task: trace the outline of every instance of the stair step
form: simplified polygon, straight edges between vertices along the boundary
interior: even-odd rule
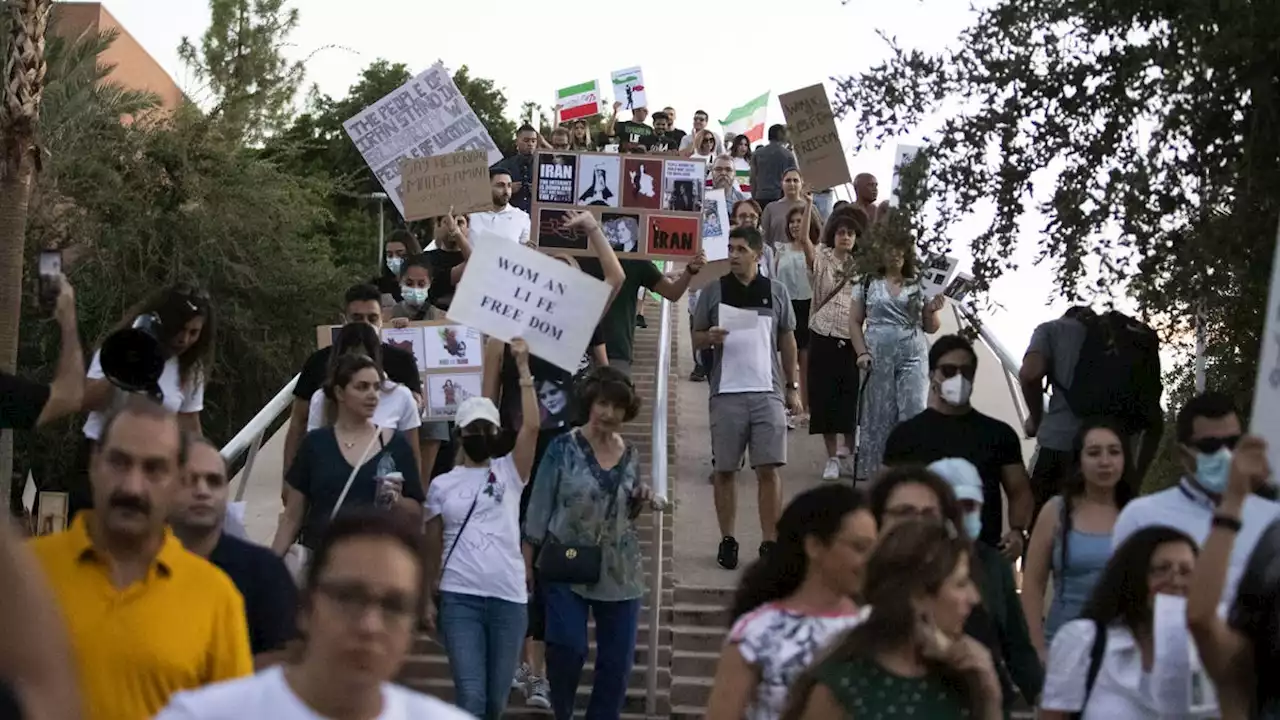
[[[671,622],[678,626],[722,627],[727,630],[729,626],[729,609],[722,605],[694,603],[676,603],[672,610],[672,617]]]
[[[721,652],[697,651],[686,651],[682,650],[673,652],[671,663],[671,671],[673,678],[710,678],[714,676]]]
[[[670,688],[670,696],[673,703],[680,706],[703,707],[707,705],[714,682],[713,678],[695,677],[678,677],[673,679]]]
[[[684,625],[680,626],[670,626],[663,629],[671,632],[674,651],[715,652],[719,652],[723,644],[727,631],[724,627],[703,627]]]
[[[400,683],[412,689],[432,695],[446,702],[453,703],[456,698],[455,688],[451,679],[427,678],[429,679],[413,679]],[[622,713],[644,714],[647,691],[644,687],[637,688],[629,687],[626,692],[626,698],[622,709]],[[585,710],[593,687],[589,684],[581,684],[578,688],[575,706],[578,711]],[[667,692],[660,690],[657,695],[657,712],[665,717],[669,713],[670,705]],[[518,690],[512,689],[507,703],[510,708],[525,710],[523,694]]]
[[[731,607],[736,589],[732,587],[713,587],[682,584],[677,587],[675,600],[677,604],[719,605],[726,608]]]
[[[400,677],[413,681],[419,680],[438,679],[448,680],[452,678],[448,659],[442,654],[436,655],[410,656],[400,671]],[[632,667],[628,680],[629,687],[644,688],[647,680],[647,663],[636,662]],[[594,658],[590,658],[584,667],[584,671],[580,681],[588,686],[594,681],[595,665]],[[670,681],[670,667],[659,666],[658,671],[660,687],[665,687]]]

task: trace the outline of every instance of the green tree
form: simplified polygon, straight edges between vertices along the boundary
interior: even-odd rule
[[[256,142],[287,126],[293,114],[293,103],[303,78],[303,63],[287,61],[282,52],[286,39],[297,26],[299,17],[297,8],[284,9],[284,0],[210,0],[211,20],[198,48],[185,36],[179,47],[179,56],[199,80],[206,83],[216,104],[210,115],[221,119],[221,125],[232,139]]]
[[[836,113],[853,117],[860,150],[920,127],[935,113],[947,114],[928,142],[931,224],[925,235],[941,242],[953,222],[994,205],[992,222],[972,240],[975,274],[982,290],[1003,273],[1016,270],[1012,253],[1027,212],[1034,209],[1046,218],[1040,234],[1041,258],[1054,263],[1057,293],[1074,301],[1092,299],[1120,282],[1166,339],[1186,345],[1196,311],[1203,302],[1211,384],[1235,394],[1244,407],[1251,398],[1280,203],[1280,57],[1272,49],[1280,27],[1280,6],[1254,4],[1247,7],[1195,0],[1177,6],[1132,0],[1112,2],[1000,0],[976,14],[955,48],[932,54],[890,43],[891,59],[861,74],[839,80]],[[1176,408],[1187,389],[1185,367],[1169,376],[1170,404]]]
[[[472,77],[467,66],[463,65],[454,74],[453,79],[459,90],[504,155],[514,154],[516,124],[507,117],[507,99],[503,91],[495,86],[494,80]]]
[[[531,101],[527,101],[521,104],[520,121],[521,124],[528,124],[538,129],[538,131],[543,137],[548,139],[552,128],[551,120],[543,109],[541,105]]]

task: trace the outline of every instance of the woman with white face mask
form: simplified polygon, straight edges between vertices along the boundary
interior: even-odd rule
[[[436,311],[427,300],[430,286],[430,271],[424,256],[419,255],[404,259],[399,275],[401,298],[388,312],[391,319],[391,326],[398,328],[407,327],[410,321],[436,320],[443,314]]]

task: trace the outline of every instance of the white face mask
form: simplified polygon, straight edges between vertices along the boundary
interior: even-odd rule
[[[428,291],[426,288],[418,288],[402,286],[402,296],[405,302],[412,306],[420,306],[426,302]]]
[[[945,380],[940,385],[940,396],[944,401],[953,406],[963,406],[968,405],[972,391],[972,382],[958,374],[953,377]]]

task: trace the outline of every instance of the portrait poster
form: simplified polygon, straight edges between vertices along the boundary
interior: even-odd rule
[[[456,415],[458,407],[465,399],[482,395],[482,375],[478,373],[437,373],[426,376],[424,386],[426,392],[427,418],[451,418]]]
[[[611,72],[611,79],[615,101],[622,103],[622,110],[633,111],[638,108],[647,108],[647,95],[641,67],[637,66]]]
[[[397,347],[413,354],[419,371],[427,369],[426,358],[426,352],[424,342],[424,329],[420,327],[407,327],[403,328],[383,327],[382,332],[382,339],[385,344]]]
[[[481,366],[483,355],[483,337],[478,330],[463,325],[453,324],[443,324],[423,328],[424,332],[425,358],[424,369],[465,368],[477,368]]]
[[[617,212],[604,212],[601,216],[600,223],[603,233],[611,246],[616,253],[635,253],[644,251],[644,247],[641,219],[637,213]]]
[[[538,161],[537,201],[541,203],[573,204],[575,195],[575,183],[577,156],[552,153],[540,153]]]
[[[596,206],[619,207],[620,199],[620,173],[621,169],[620,156],[599,154],[584,154],[579,157],[576,204],[580,206]]]
[[[706,164],[701,161],[685,161],[669,160],[665,163],[663,179],[663,195],[661,209],[673,211],[700,212],[706,176]]]
[[[698,238],[701,221],[700,217],[693,217],[662,215],[650,215],[648,229],[650,255],[659,255],[691,258],[698,252]]]
[[[965,301],[972,290],[973,286],[974,278],[967,273],[960,272],[953,278],[947,286],[944,292],[946,297],[956,302],[961,302]]]
[[[622,196],[622,207],[637,208],[659,209],[661,205],[662,179],[663,161],[647,158],[635,158],[625,157],[623,165]]]
[[[64,492],[47,492],[39,492],[37,503],[37,518],[35,534],[41,536],[55,534],[66,529],[67,525],[68,505],[68,494]]]
[[[938,254],[924,257],[920,268],[922,289],[925,295],[930,298],[944,292],[957,269],[959,264],[959,258]]]
[[[848,165],[825,87],[821,83],[779,95],[779,99],[788,128],[788,138],[805,179],[814,190],[821,191],[847,184],[851,181]]]
[[[587,234],[576,228],[567,227],[570,211],[561,209],[538,207],[537,212],[538,248],[548,250],[570,250],[587,251],[589,247],[589,240]]]
[[[702,211],[701,246],[708,262],[728,259],[728,237],[730,229],[728,217],[728,206],[724,189],[707,189],[704,195]]]

